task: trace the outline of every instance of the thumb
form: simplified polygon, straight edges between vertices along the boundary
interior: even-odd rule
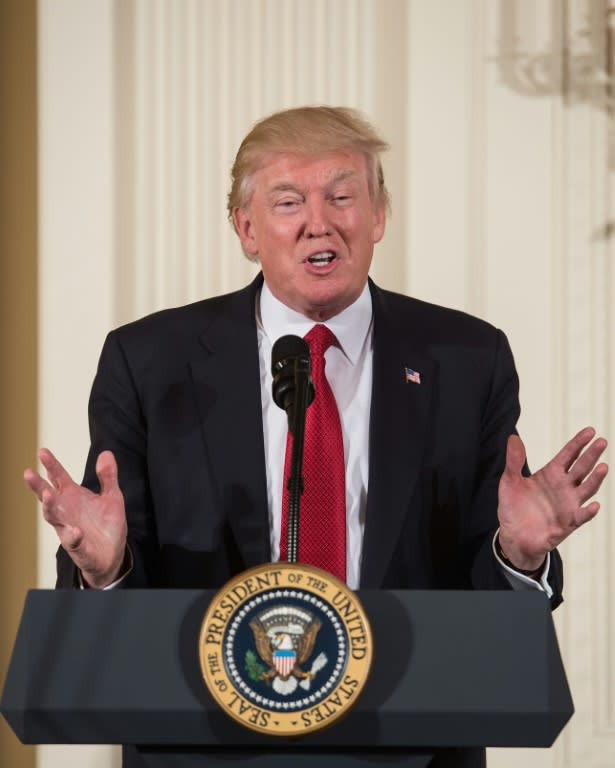
[[[514,434],[509,436],[507,444],[506,459],[506,464],[504,472],[506,475],[518,477],[521,473],[526,460],[526,451],[522,440],[518,435]]]
[[[79,548],[83,540],[83,533],[81,529],[75,526],[67,525],[61,529],[60,539],[62,547],[68,552],[76,550]]]
[[[102,452],[98,457],[96,464],[96,473],[99,480],[102,494],[119,491],[117,463],[112,452],[107,450]]]

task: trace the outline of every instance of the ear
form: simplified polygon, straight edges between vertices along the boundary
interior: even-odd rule
[[[235,229],[241,241],[245,253],[253,257],[258,257],[258,246],[249,207],[241,208],[237,207],[233,209],[232,217]]]
[[[386,226],[386,207],[383,203],[379,203],[374,207],[373,224],[373,244],[378,243],[384,235]]]

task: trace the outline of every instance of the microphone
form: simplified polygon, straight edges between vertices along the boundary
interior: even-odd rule
[[[293,563],[298,562],[300,498],[303,491],[303,478],[302,471],[303,463],[306,411],[314,397],[314,389],[311,377],[311,362],[309,346],[305,339],[292,335],[280,337],[274,344],[272,350],[272,369],[273,379],[272,392],[275,403],[287,412],[289,431],[293,435],[290,470],[288,480],[287,553],[287,561]]]
[[[312,401],[314,397],[314,389],[311,377],[311,362],[309,345],[303,338],[293,335],[286,335],[278,339],[273,345],[271,369],[273,377],[272,392],[274,402],[287,413],[290,431],[294,434],[296,425],[295,410],[295,405],[299,403],[305,409]]]

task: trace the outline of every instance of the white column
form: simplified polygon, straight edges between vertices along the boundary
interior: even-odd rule
[[[89,441],[87,431],[87,400],[102,341],[114,322],[113,309],[115,279],[113,198],[114,190],[113,81],[113,3],[108,0],[39,0],[39,155],[40,159],[39,326],[39,441],[53,450],[71,473],[80,480]],[[46,746],[37,747],[38,768],[110,768],[117,764],[114,747]],[[39,586],[47,588],[55,584],[55,552],[58,541],[54,531],[41,519],[39,530]]]
[[[511,340],[521,378],[522,430],[531,466],[538,469],[574,433],[589,422],[612,438],[615,351],[612,302],[615,279],[613,264],[613,180],[615,132],[612,116],[613,61],[608,61],[607,33],[615,12],[613,2],[590,4],[577,0],[537,3],[532,0],[468,0],[461,2],[411,0],[407,17],[407,195],[401,203],[407,231],[406,288],[419,297],[463,308],[503,328]],[[566,558],[566,601],[556,614],[560,642],[576,706],[576,714],[552,750],[491,750],[489,764],[495,768],[523,764],[536,768],[607,768],[615,754],[614,658],[615,630],[613,553],[615,530],[610,513],[615,501],[612,481],[600,493],[604,511],[595,522],[578,532],[562,547]]]
[[[557,374],[561,396],[559,413],[553,414],[567,433],[590,422],[600,426],[612,440],[614,432],[615,350],[613,299],[615,292],[613,226],[615,218],[613,94],[614,57],[612,46],[615,5],[611,2],[591,5],[575,0],[566,4],[560,19],[568,47],[563,69],[562,96],[556,116],[555,140],[561,162],[558,190],[557,239],[561,249],[559,257],[560,276],[555,306],[560,332]],[[606,768],[615,762],[615,570],[613,563],[615,528],[611,512],[615,507],[615,485],[611,477],[600,497],[604,508],[592,525],[578,532],[565,548],[567,563],[567,603],[560,619],[564,657],[577,709],[574,720],[562,739],[562,759],[558,766]]]

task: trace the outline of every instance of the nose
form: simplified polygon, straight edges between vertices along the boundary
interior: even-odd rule
[[[326,201],[320,199],[310,199],[306,206],[305,237],[312,238],[323,237],[330,234],[330,227],[327,216],[326,205]]]

